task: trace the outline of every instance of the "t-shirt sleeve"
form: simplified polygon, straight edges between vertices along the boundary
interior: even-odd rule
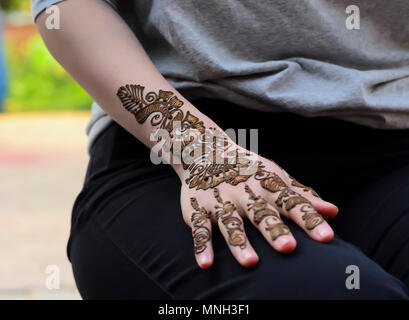
[[[31,0],[31,5],[32,17],[34,22],[39,14],[48,7],[52,5],[53,5],[66,0]],[[117,8],[117,0],[103,0],[110,5],[115,9]]]
[[[35,22],[36,19],[39,14],[48,7],[50,6],[58,3],[63,1],[65,0],[31,0],[31,8],[33,21]]]

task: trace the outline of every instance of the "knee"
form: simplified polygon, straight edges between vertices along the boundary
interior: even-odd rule
[[[390,299],[409,299],[408,290],[403,283],[389,274],[355,247],[336,238],[331,244],[312,243],[307,246],[300,246],[297,251],[288,256],[277,259],[265,259],[260,262],[260,266],[250,285],[253,299],[329,299],[344,300],[359,299],[369,300]]]

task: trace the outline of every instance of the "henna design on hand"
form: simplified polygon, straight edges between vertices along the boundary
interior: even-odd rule
[[[309,200],[292,190],[288,186],[276,173],[269,172],[264,170],[262,166],[255,175],[255,179],[260,181],[261,186],[265,189],[273,193],[279,193],[276,201],[276,205],[284,209],[288,212],[296,206],[300,204],[304,204],[301,208],[301,212],[303,212],[302,218],[305,222],[305,227],[309,230],[311,230],[324,221],[322,217],[314,208]]]
[[[121,101],[125,109],[134,115],[138,123],[142,124],[152,115],[150,122],[152,126],[167,130],[171,136],[175,135],[174,128],[175,121],[181,122],[181,132],[177,135],[182,136],[190,130],[195,129],[199,131],[200,135],[198,143],[204,145],[198,147],[203,149],[207,148],[211,148],[210,152],[204,153],[190,163],[185,163],[182,158],[182,164],[184,169],[190,172],[189,178],[184,181],[192,188],[205,190],[215,187],[223,182],[236,185],[250,178],[250,175],[241,175],[239,172],[240,168],[250,164],[242,164],[225,161],[221,164],[215,163],[214,159],[216,152],[222,152],[227,150],[229,146],[225,144],[221,151],[219,146],[204,146],[206,130],[214,137],[221,136],[220,131],[212,128],[206,129],[202,122],[188,111],[185,113],[180,109],[184,103],[176,97],[173,92],[169,91],[159,90],[158,94],[154,92],[148,92],[144,97],[144,87],[139,85],[132,85],[128,84],[119,88],[117,95]],[[182,144],[182,152],[188,143],[193,141],[189,141],[186,143]]]
[[[228,243],[233,246],[239,246],[242,250],[247,246],[247,241],[242,225],[242,220],[238,218],[233,216],[233,213],[236,212],[236,208],[234,204],[229,201],[224,202],[221,197],[217,188],[214,188],[214,195],[217,201],[220,205],[215,205],[217,219],[221,221],[225,227],[227,231],[228,235]]]
[[[260,180],[261,186],[265,189],[273,193],[278,193],[278,197],[276,201],[277,206],[281,207],[287,211],[293,209],[296,205],[304,203],[310,204],[309,200],[308,200],[295,192],[289,188],[287,184],[275,173],[260,170],[256,175],[255,179]]]
[[[214,188],[220,184],[224,182],[232,185],[236,185],[240,183],[248,180],[251,176],[240,175],[239,172],[240,169],[237,164],[214,164],[202,157],[198,159],[187,168],[190,172],[190,176],[185,181],[189,186],[191,188],[206,190],[210,188]]]
[[[249,196],[250,203],[247,204],[249,210],[252,210],[254,215],[253,219],[256,225],[258,225],[264,220],[266,225],[265,230],[269,232],[272,240],[276,240],[281,235],[289,234],[290,232],[289,228],[284,224],[279,215],[277,211],[267,207],[267,201],[260,196],[256,196],[255,194],[247,184],[245,189]]]
[[[220,136],[220,131],[213,128],[206,128],[201,120],[188,111],[185,113],[181,108],[184,103],[171,91],[160,90],[156,93],[152,91],[144,95],[144,87],[140,85],[128,84],[118,88],[117,94],[125,109],[134,115],[137,122],[142,124],[152,115],[150,122],[153,127],[168,130],[171,150],[174,138],[183,141],[183,136],[193,129],[199,131],[198,148],[210,151],[195,157],[191,163],[182,162],[183,169],[189,171],[189,177],[185,179],[185,183],[191,188],[206,190],[210,188],[214,188],[223,183],[227,183],[231,185],[237,185],[242,182],[246,182],[251,176],[260,181],[261,187],[273,193],[278,192],[277,205],[288,211],[300,204],[304,204],[303,218],[307,226],[312,228],[322,222],[318,217],[319,215],[307,199],[290,189],[287,185],[277,174],[265,170],[261,160],[254,161],[244,155],[238,153],[238,148],[235,148],[235,162],[231,162],[232,157],[228,151],[229,143],[224,140],[221,144],[214,143],[210,146],[206,145],[206,132],[212,137]],[[293,186],[301,187],[305,190],[311,190],[314,195],[318,196],[313,190],[298,183],[295,179],[291,178]],[[232,216],[231,224],[235,228],[230,228],[231,232],[235,234],[241,224],[235,221]],[[255,166],[258,170],[249,174],[242,174],[240,169],[247,169]],[[223,160],[221,164],[214,162],[215,156],[219,153],[223,154]],[[187,147],[192,140],[182,143],[182,151],[190,151]],[[217,201],[230,209],[235,207],[229,202]],[[175,129],[175,121],[180,122],[180,132]],[[235,238],[234,243],[242,243]],[[218,212],[225,212],[220,207]]]
[[[314,196],[320,199],[322,198],[317,194],[317,192],[310,187],[304,185],[299,182],[289,174],[287,173],[291,181],[291,185],[296,187],[301,188],[306,192],[310,191],[312,194]]]
[[[312,206],[308,205],[303,205],[301,208],[301,212],[303,212],[302,218],[305,222],[306,229],[310,230],[314,229],[317,225],[321,224],[324,220],[322,216],[318,213],[316,211]]]
[[[210,214],[204,208],[200,208],[196,198],[192,197],[191,199],[191,204],[195,212],[191,215],[192,229],[192,233],[194,241],[194,250],[197,255],[202,252],[207,248],[206,243],[211,240],[210,234],[210,230],[205,226],[206,222],[210,221]]]

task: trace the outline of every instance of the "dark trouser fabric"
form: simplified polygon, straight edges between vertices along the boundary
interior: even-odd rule
[[[258,230],[245,219],[245,230],[260,259],[256,267],[244,268],[234,259],[216,226],[213,231],[214,265],[206,270],[200,269],[195,262],[191,230],[183,221],[180,206],[180,182],[170,165],[152,165],[149,149],[115,123],[99,136],[92,148],[90,161],[83,189],[75,201],[72,217],[71,235],[67,250],[80,294],[86,299],[337,299],[408,299],[409,271],[409,131],[399,130],[390,131],[376,130],[329,118],[304,118],[296,115],[264,113],[247,109],[219,100],[202,99],[193,103],[223,128],[259,128],[259,154],[274,160],[301,182],[314,188],[323,198],[336,204],[340,210],[338,217],[329,221],[336,234],[333,241],[325,244],[314,241],[292,222],[286,219],[297,241],[297,247],[292,254],[282,255],[271,248]],[[348,275],[345,271],[349,265],[359,266],[360,275],[360,289],[348,290],[345,284]]]

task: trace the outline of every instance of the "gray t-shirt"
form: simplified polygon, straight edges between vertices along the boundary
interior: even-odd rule
[[[359,8],[359,29],[350,29],[346,25],[358,27],[357,11],[347,12],[346,8],[351,4],[349,0],[139,0],[132,1],[102,0],[110,3],[128,23],[158,69],[170,83],[188,99],[205,97],[225,99],[245,107],[271,112],[291,112],[307,116],[330,116],[377,128],[409,128],[409,0],[354,0],[353,4]],[[92,107],[92,117],[87,127],[89,146],[112,120],[94,103]],[[47,6],[62,0],[32,0],[34,17]]]

